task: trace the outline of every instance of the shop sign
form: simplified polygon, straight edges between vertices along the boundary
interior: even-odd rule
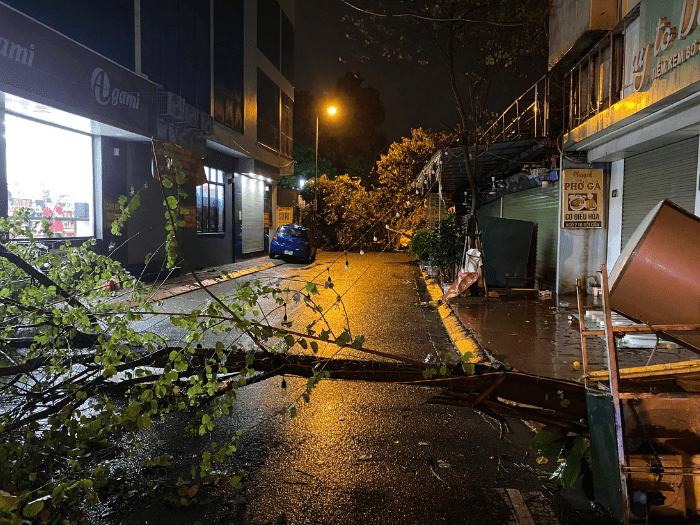
[[[120,208],[119,203],[113,200],[109,199],[103,199],[103,206],[104,228],[108,230],[110,229],[113,222],[117,220],[120,216],[122,212]]]
[[[183,146],[171,142],[155,141],[154,146],[157,163],[157,169],[154,169],[154,178],[159,181],[161,174],[167,174],[174,181],[177,175],[180,171],[184,172],[186,176],[186,182],[195,186],[205,184],[207,180],[200,152],[196,149]],[[175,160],[179,161],[179,166],[173,161]]]
[[[293,207],[277,207],[277,227],[284,225],[291,224],[293,223]]]
[[[603,224],[603,169],[568,169],[563,171],[562,178],[562,228],[601,228]]]
[[[127,69],[115,63],[9,7],[0,3],[0,88],[24,98],[37,98],[42,102],[83,116],[145,135],[155,135],[157,90],[155,84],[144,79]]]
[[[634,87],[636,92],[646,88],[653,80],[667,75],[700,53],[700,39],[692,38],[700,22],[700,2],[696,0],[683,0],[682,5],[679,12],[673,12],[673,8],[678,6],[680,2],[670,5],[664,2],[657,5],[653,2],[644,2],[645,19],[651,26],[651,38],[641,44],[638,52],[633,58],[632,71],[635,76]],[[660,7],[664,10],[658,14],[654,9]],[[652,65],[654,58],[656,62]]]

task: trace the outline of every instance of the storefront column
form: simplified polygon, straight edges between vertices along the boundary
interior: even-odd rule
[[[8,217],[8,200],[7,167],[6,150],[7,152],[5,133],[5,97],[4,93],[0,92],[0,217]]]
[[[607,267],[608,273],[610,273],[621,251],[623,199],[624,175],[624,159],[622,159],[611,163],[611,179],[609,192],[608,234],[607,253]]]

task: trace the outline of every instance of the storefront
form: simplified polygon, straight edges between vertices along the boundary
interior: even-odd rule
[[[105,223],[115,212],[112,199],[104,191],[104,179],[114,180],[113,167],[120,163],[112,158],[125,158],[129,153],[127,143],[140,145],[144,150],[154,135],[156,118],[156,85],[6,6],[0,4],[0,122],[4,130],[0,159],[0,169],[6,183],[0,184],[0,213],[13,215],[23,208],[29,211],[32,225],[41,237],[38,226],[42,218],[49,219],[51,231],[76,239],[95,237],[102,242],[105,237]],[[128,190],[125,170],[120,184],[114,186],[124,195]],[[150,171],[150,162],[139,166],[144,171]]]
[[[188,147],[203,160],[204,174],[199,182],[189,181],[184,190],[189,194],[183,203],[190,211],[178,237],[187,261],[182,267],[201,268],[230,263],[238,256],[248,257],[265,251],[272,213],[274,181],[279,177],[279,169],[243,156],[239,152],[208,139],[214,131],[203,124],[212,117],[195,109],[198,125],[177,119],[169,106],[173,93],[161,91],[156,84],[22,14],[0,3],[0,125],[3,132],[0,147],[0,215],[14,215],[26,208],[38,236],[41,219],[49,219],[51,231],[78,241],[93,237],[97,239],[97,250],[118,260],[134,272],[143,272],[146,258],[151,259],[150,273],[164,258],[165,222],[160,189],[153,181],[153,139]],[[142,207],[129,221],[119,237],[111,234],[110,226],[119,213],[119,196],[131,196],[139,192]]]
[[[542,289],[553,288],[556,278],[558,220],[559,204],[559,184],[555,182],[543,187],[539,186],[535,188],[516,193],[508,194],[479,208],[478,213],[480,217],[485,216],[496,217],[526,221],[534,223],[532,250],[535,252],[531,254],[532,262],[530,266],[534,271],[533,276],[537,286]]]
[[[700,186],[698,156],[700,145],[700,32],[697,22],[699,12],[697,2],[674,0],[670,2],[641,1],[638,10],[631,11],[625,26],[624,98],[609,108],[591,117],[564,137],[564,152],[586,152],[588,164],[608,165],[610,169],[607,222],[607,267],[611,269],[636,228],[651,209],[662,199],[668,198],[683,208],[696,214],[700,213]]]

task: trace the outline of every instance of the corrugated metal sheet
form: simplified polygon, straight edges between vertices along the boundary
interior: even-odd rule
[[[663,199],[668,199],[693,214],[696,194],[695,187],[697,171],[699,137],[695,136],[691,138],[634,156],[626,158],[624,166],[623,210],[621,244],[623,248],[649,211]]]
[[[532,222],[536,224],[536,276],[542,288],[542,280],[550,285],[555,283],[556,275],[559,187],[558,183],[550,183],[547,188],[540,187],[510,195],[504,196],[503,218],[514,219]]]
[[[483,205],[478,208],[477,213],[477,217],[493,217],[500,218],[501,204],[501,198]]]

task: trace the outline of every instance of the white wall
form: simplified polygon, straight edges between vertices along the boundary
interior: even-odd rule
[[[624,166],[624,159],[612,162],[611,167],[611,179],[609,193],[608,228],[607,261],[607,269],[609,274],[621,251],[622,207],[623,197]],[[615,197],[612,196],[617,192]]]

